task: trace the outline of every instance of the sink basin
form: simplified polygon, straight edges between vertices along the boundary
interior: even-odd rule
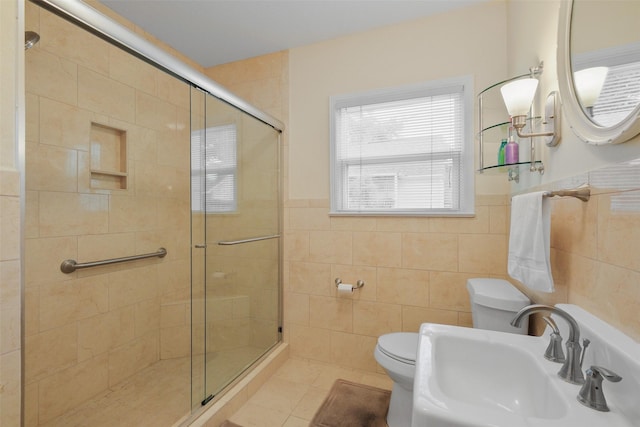
[[[490,333],[463,334],[441,334],[438,328],[426,328],[425,334],[430,335],[433,339],[432,357],[434,361],[432,373],[431,384],[434,395],[441,393],[443,397],[459,403],[457,409],[464,410],[466,405],[495,412],[496,417],[518,414],[525,417],[558,418],[566,414],[567,407],[560,398],[560,393],[555,384],[555,378],[549,378],[529,352],[491,337]]]
[[[639,399],[630,399],[629,394],[639,397],[640,381],[640,345],[617,331],[609,331],[610,326],[575,306],[559,305],[564,310],[570,312],[580,326],[583,338],[588,338],[591,342],[585,357],[585,370],[593,363],[612,369],[623,377],[623,381],[615,384],[604,382],[603,387],[611,412],[599,412],[584,406],[575,399],[581,386],[567,383],[556,375],[562,364],[550,362],[543,358],[550,331],[546,331],[541,337],[526,336],[494,331],[433,324],[422,324],[420,331],[414,388],[412,427],[517,427],[550,426],[575,427],[589,425],[599,425],[611,427],[628,427],[640,425]],[[564,319],[555,318],[559,326],[564,326]],[[562,336],[567,338],[568,332],[561,327]]]

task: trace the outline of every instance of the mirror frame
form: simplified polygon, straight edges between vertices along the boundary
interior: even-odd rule
[[[561,101],[564,108],[564,113],[569,125],[577,136],[585,142],[594,145],[615,144],[627,141],[640,133],[640,104],[635,108],[626,118],[614,126],[606,127],[599,126],[588,118],[578,100],[573,83],[573,74],[571,62],[571,23],[574,0],[560,2],[560,12],[558,24],[557,67],[559,88],[561,95]]]

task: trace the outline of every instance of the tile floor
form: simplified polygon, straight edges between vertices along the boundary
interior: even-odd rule
[[[327,395],[335,380],[340,378],[389,390],[393,387],[388,375],[348,369],[306,360],[290,358],[283,365],[229,420],[244,427],[308,427],[309,423]]]

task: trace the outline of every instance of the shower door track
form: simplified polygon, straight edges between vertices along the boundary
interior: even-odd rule
[[[241,110],[275,129],[281,133],[284,129],[284,124],[279,120],[255,107],[198,71],[121,25],[84,3],[76,0],[30,0],[35,3],[63,17],[81,25],[96,34],[124,48],[133,54],[146,61],[169,72],[181,79],[201,89],[215,97]]]

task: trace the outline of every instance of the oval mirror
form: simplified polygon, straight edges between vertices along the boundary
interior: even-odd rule
[[[591,144],[621,143],[640,133],[640,25],[640,1],[608,1],[575,0],[561,2],[558,36],[558,79],[562,102],[569,125],[580,138]]]

